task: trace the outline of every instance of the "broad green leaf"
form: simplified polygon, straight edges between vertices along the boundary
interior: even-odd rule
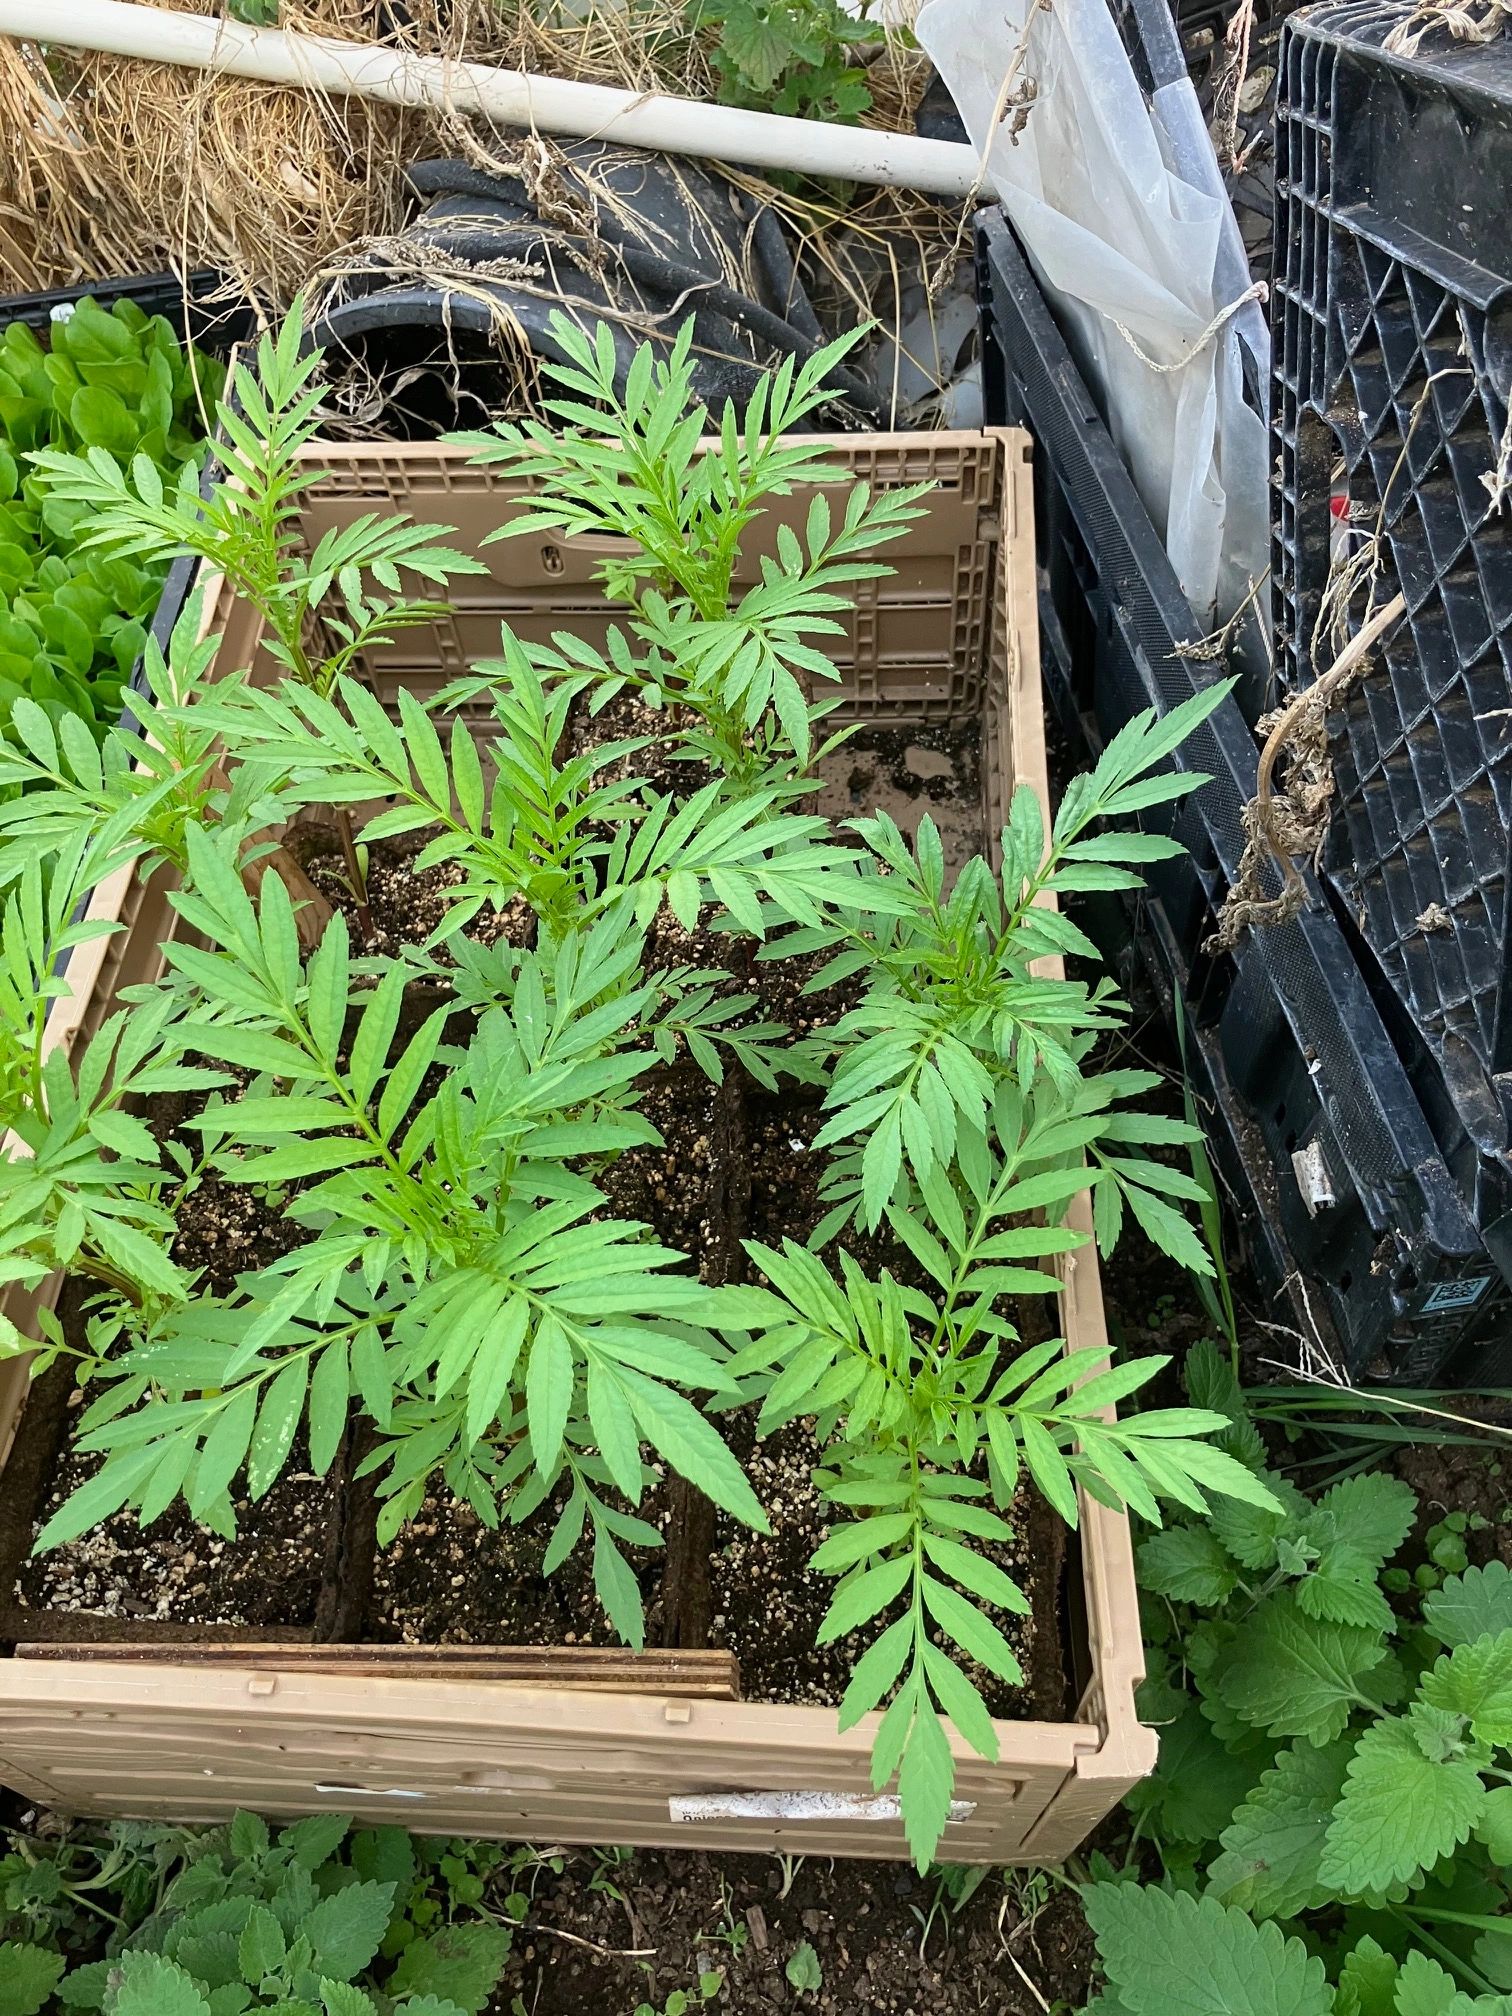
[[[352,1834],[348,1851],[351,1864],[363,1880],[393,1883],[396,1896],[405,1896],[414,1879],[417,1865],[413,1839],[407,1830],[391,1825],[372,1829],[360,1829]]]
[[[333,1856],[346,1838],[351,1824],[347,1816],[338,1814],[316,1814],[301,1819],[284,1828],[278,1838],[280,1847],[289,1849],[301,1867],[311,1871],[317,1870]],[[363,1871],[369,1875],[377,1872]]]
[[[1410,1879],[1467,1840],[1484,1811],[1485,1793],[1475,1766],[1467,1761],[1431,1761],[1424,1756],[1405,1718],[1391,1717],[1380,1720],[1361,1737],[1349,1765],[1342,1795],[1328,1829],[1320,1869],[1321,1880],[1339,1895],[1362,1896]]]
[[[1361,1683],[1385,1658],[1387,1649],[1377,1633],[1360,1628],[1305,1618],[1286,1595],[1270,1597],[1241,1628],[1225,1661],[1218,1683],[1219,1698],[1242,1719],[1274,1736],[1299,1737],[1319,1747],[1331,1742],[1342,1732],[1355,1708],[1363,1703]]]
[[[1361,1938],[1343,1961],[1336,1990],[1336,2016],[1395,2016],[1395,1994],[1399,1973],[1399,1963],[1367,1934]]]
[[[1254,1785],[1256,1766],[1241,1756],[1234,1756],[1220,1743],[1197,1700],[1186,1700],[1171,1722],[1158,1715],[1159,1749],[1156,1771],[1129,1795],[1130,1808],[1140,1813],[1152,1812],[1162,1840],[1199,1843],[1216,1841]]]
[[[495,1923],[456,1923],[407,1945],[385,1987],[389,1996],[430,1995],[449,2001],[472,2016],[481,2016],[503,1973],[510,1949],[511,1933]]]
[[[817,1992],[823,1985],[823,1971],[814,1947],[807,1939],[799,1942],[785,1964],[784,1972],[789,1983],[798,1993]]]
[[[1422,1951],[1409,1951],[1402,1962],[1396,1985],[1392,2016],[1504,2016],[1505,1998],[1499,1997],[1490,2004],[1461,1991],[1454,1977]]]
[[[157,1954],[132,1950],[118,1956],[119,1983],[107,2003],[107,2016],[211,2016],[210,2006],[195,1981],[179,1967]]]
[[[1488,1792],[1476,1832],[1491,1859],[1499,1868],[1512,1870],[1512,1785],[1498,1785]]]
[[[1395,1615],[1376,1582],[1378,1569],[1367,1554],[1347,1543],[1329,1541],[1295,1588],[1294,1595],[1299,1609],[1308,1616],[1390,1633],[1395,1627]]]
[[[376,2016],[375,2006],[370,1996],[361,1988],[323,1977],[319,1983],[322,2008],[327,2016]]]
[[[110,1973],[109,1963],[100,1961],[71,1969],[56,1990],[57,1999],[66,2009],[97,2012],[103,2010]]]
[[[1443,1585],[1423,1598],[1423,1624],[1430,1634],[1450,1649],[1477,1639],[1512,1630],[1512,1569],[1498,1560],[1447,1578]]]
[[[1138,1556],[1140,1584],[1154,1592],[1207,1607],[1218,1607],[1239,1583],[1239,1569],[1212,1531],[1205,1525],[1175,1526],[1154,1534],[1140,1545]]]
[[[1126,1883],[1095,1883],[1082,1893],[1105,1970],[1129,2016],[1332,2016],[1333,2000],[1321,1960],[1311,1956],[1300,1940],[1285,1937],[1274,1923],[1257,1924],[1243,1913],[1213,1900]]]
[[[1404,1481],[1380,1472],[1369,1472],[1348,1478],[1330,1488],[1318,1501],[1319,1509],[1331,1516],[1339,1539],[1359,1550],[1379,1566],[1396,1553],[1411,1532],[1417,1509],[1417,1496]]]
[[[1484,1742],[1500,1746],[1512,1745],[1512,1629],[1459,1645],[1439,1658],[1420,1683],[1423,1701],[1467,1718],[1475,1735]]]
[[[239,1963],[242,1980],[251,1987],[257,1988],[265,1976],[271,1975],[283,1965],[286,1951],[286,1942],[280,1922],[265,1905],[254,1903],[240,1937]]]
[[[1223,1545],[1245,1568],[1258,1571],[1271,1569],[1276,1563],[1278,1540],[1307,1515],[1308,1504],[1296,1488],[1283,1480],[1267,1477],[1265,1483],[1279,1502],[1278,1509],[1258,1507],[1236,1498],[1218,1498],[1211,1506],[1208,1523]]]
[[[369,1881],[348,1885],[319,1900],[299,1929],[310,1944],[318,1972],[340,1981],[350,1981],[374,1958],[388,1926],[394,1895],[392,1883]]]
[[[1279,1753],[1274,1768],[1264,1773],[1221,1835],[1223,1851],[1208,1867],[1208,1893],[1223,1903],[1239,1906],[1256,1917],[1295,1918],[1328,1902],[1333,1893],[1319,1876],[1328,1824],[1343,1788],[1350,1752],[1346,1743],[1320,1749],[1297,1743]]]
[[[252,1860],[265,1854],[269,1848],[271,1839],[267,1823],[257,1814],[242,1808],[234,1815],[230,1824],[229,1843],[232,1854],[240,1861]]]
[[[35,1945],[7,1940],[0,1942],[0,2016],[38,2016],[47,2004],[67,1964],[62,1956]]]

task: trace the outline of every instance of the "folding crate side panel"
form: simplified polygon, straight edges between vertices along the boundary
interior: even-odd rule
[[[905,1852],[894,1799],[871,1792],[868,1759],[875,1717],[840,1737],[832,1710],[658,1695],[649,1673],[645,1692],[550,1691],[495,1682],[239,1666],[230,1647],[222,1664],[160,1659],[149,1665],[68,1656],[0,1661],[0,1777],[27,1795],[75,1812],[213,1819],[245,1804],[278,1816],[343,1809],[433,1832],[893,1857]],[[989,831],[1000,821],[1013,780],[1026,780],[1049,806],[1035,626],[1027,445],[1021,435],[971,436],[952,452],[957,492],[922,530],[925,556],[902,607],[911,640],[851,686],[882,721],[984,711],[984,807]],[[997,1723],[1002,1760],[990,1765],[958,1745],[957,1809],[944,1849],[957,1862],[1043,1861],[1064,1857],[1154,1763],[1156,1735],[1138,1724],[1133,1699],[1144,1666],[1127,1520],[1084,1500],[1080,1576],[1088,1671],[1074,1720]],[[127,929],[76,1017],[82,1028],[98,1026],[115,978],[156,971],[174,917],[161,884],[133,893]],[[1073,1347],[1106,1342],[1096,1253],[1091,1247],[1062,1258],[1062,1326]],[[227,663],[253,662],[257,628],[212,589],[205,621],[222,632]],[[121,891],[101,889],[96,910],[122,915]],[[446,515],[412,490],[406,500],[427,516]],[[901,465],[927,474],[928,455]]]

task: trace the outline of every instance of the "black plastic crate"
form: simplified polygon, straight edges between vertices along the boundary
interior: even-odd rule
[[[89,297],[108,310],[124,298],[135,302],[146,315],[162,315],[180,336],[221,357],[254,332],[255,318],[250,304],[215,270],[203,269],[190,273],[184,281],[170,272],[97,281],[63,289],[0,297],[0,328],[19,320],[43,335],[51,323],[64,317],[79,302]]]
[[[1241,809],[1254,792],[1257,758],[1254,736],[1231,698],[1194,735],[1176,760],[1213,778],[1165,819],[1189,854],[1151,869],[1151,890],[1123,926],[1165,999],[1179,991],[1187,1007],[1190,1070],[1211,1126],[1214,1153],[1260,1275],[1290,1292],[1304,1330],[1311,1322],[1352,1373],[1417,1381],[1444,1374],[1485,1377],[1482,1347],[1509,1329],[1509,1285],[1487,1256],[1339,925],[1315,892],[1303,913],[1224,954],[1206,948],[1243,848]],[[1033,432],[1042,660],[1054,712],[1078,757],[1092,754],[1138,710],[1170,708],[1216,677],[1215,664],[1193,649],[1199,632],[1154,527],[1003,215],[989,210],[976,220],[989,420],[1022,424]]]
[[[1512,498],[1495,507],[1495,472],[1512,481],[1508,394],[1512,379],[1512,40],[1468,47],[1435,30],[1412,55],[1383,48],[1401,9],[1352,4],[1318,8],[1292,22],[1283,41],[1277,206],[1279,262],[1274,297],[1274,426],[1279,444],[1273,523],[1273,590],[1279,670],[1286,688],[1305,687],[1334,657],[1318,618],[1330,572],[1375,546],[1377,608],[1401,591],[1407,610],[1328,718],[1336,801],[1321,866],[1326,887],[1424,1103],[1438,1144],[1493,1255],[1512,1274],[1512,951]],[[1370,606],[1363,590],[1349,604],[1352,629]]]

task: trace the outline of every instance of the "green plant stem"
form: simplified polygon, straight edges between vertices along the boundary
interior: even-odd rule
[[[1482,1421],[1410,1397],[1399,1391],[1386,1395],[1320,1381],[1317,1393],[1297,1387],[1256,1388],[1250,1398],[1250,1412],[1257,1419],[1304,1427],[1319,1425],[1308,1419],[1308,1410],[1318,1408],[1325,1412],[1359,1411],[1390,1414],[1398,1410],[1449,1423],[1478,1439],[1485,1437],[1512,1442],[1512,1427],[1490,1421]],[[1320,1432],[1369,1433],[1371,1439],[1408,1443],[1416,1439],[1406,1425],[1370,1423],[1342,1423]],[[1484,1398],[1512,1401],[1512,1389],[1477,1389]],[[1300,1410],[1300,1419],[1293,1419],[1295,1410]]]
[[[1452,1948],[1439,1939],[1406,1910],[1393,1904],[1387,1907],[1389,1913],[1403,1925],[1477,1993],[1493,1994],[1497,1992],[1488,1978],[1454,1952]]]
[[[371,939],[374,929],[367,887],[356,845],[354,827],[349,809],[345,807],[332,808],[342,848],[346,871],[357,907],[360,924],[366,938]]]
[[[1454,1924],[1478,1930],[1506,1934],[1512,1931],[1512,1920],[1507,1917],[1494,1917],[1484,1914],[1473,1914],[1408,1902],[1399,1908],[1413,1917],[1432,1923]]]
[[[97,1256],[79,1253],[71,1263],[73,1269],[90,1277],[119,1294],[135,1308],[142,1308],[141,1291],[128,1277],[109,1262]],[[79,1357],[86,1354],[74,1353]]]

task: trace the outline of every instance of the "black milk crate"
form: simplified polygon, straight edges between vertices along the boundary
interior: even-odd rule
[[[1487,1255],[1338,923],[1315,891],[1303,913],[1223,954],[1206,949],[1242,851],[1241,808],[1254,794],[1258,750],[1252,733],[1231,697],[1199,729],[1175,760],[1213,779],[1162,820],[1189,852],[1150,870],[1151,893],[1125,914],[1122,928],[1166,1002],[1179,992],[1187,1010],[1189,1065],[1220,1173],[1260,1276],[1283,1288],[1352,1374],[1416,1382],[1447,1374],[1476,1383],[1486,1377],[1483,1349],[1512,1323],[1506,1283]],[[1054,713],[1078,760],[1085,760],[1139,710],[1167,710],[1216,677],[1162,544],[1018,244],[1000,212],[983,211],[976,222],[989,422],[1023,424],[1033,433],[1042,662]]]
[[[1274,298],[1274,428],[1279,444],[1273,516],[1273,601],[1282,684],[1305,687],[1334,656],[1317,626],[1330,571],[1376,551],[1375,607],[1402,593],[1406,610],[1328,717],[1336,799],[1321,868],[1326,887],[1422,1099],[1439,1146],[1491,1253],[1512,1276],[1512,914],[1512,497],[1497,499],[1498,479],[1512,483],[1512,39],[1469,46],[1433,29],[1412,55],[1384,48],[1404,9],[1351,4],[1320,7],[1290,23],[1282,47],[1277,205],[1278,265]],[[1368,607],[1363,591],[1349,605],[1354,629]]]

